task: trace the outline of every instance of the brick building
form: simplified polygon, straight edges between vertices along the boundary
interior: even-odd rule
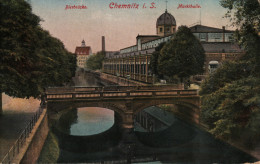
[[[84,39],[83,41],[82,39],[82,45],[78,47],[76,47],[75,52],[75,53],[77,57],[77,67],[81,68],[85,68],[86,64],[86,62],[89,56],[92,55],[92,51],[90,46],[86,46],[85,43]]]

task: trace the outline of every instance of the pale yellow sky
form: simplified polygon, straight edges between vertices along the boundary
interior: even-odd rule
[[[106,50],[118,50],[135,44],[137,35],[140,34],[145,35],[149,34],[153,35],[156,34],[156,19],[165,11],[166,5],[165,0],[85,0],[31,0],[31,3],[34,13],[40,16],[44,21],[41,22],[42,27],[50,32],[55,37],[59,38],[64,44],[69,51],[74,52],[76,46],[80,46],[83,38],[86,42],[86,45],[91,46],[93,52],[101,51],[101,36],[105,36],[106,40]],[[199,21],[201,11],[201,20],[203,25],[206,25],[220,28],[229,24],[228,20],[223,17],[226,11],[227,10],[220,6],[218,0],[168,0],[168,10],[175,18],[177,22],[177,26],[184,25],[190,25]],[[131,4],[135,3],[140,5],[138,9],[110,9],[108,5],[112,2],[122,4]],[[179,4],[199,4],[202,9],[177,9]],[[89,9],[75,9],[65,10],[66,5],[79,5],[79,4],[87,6]],[[151,9],[148,7],[153,1],[156,8]],[[146,10],[142,8],[144,2],[147,7]]]

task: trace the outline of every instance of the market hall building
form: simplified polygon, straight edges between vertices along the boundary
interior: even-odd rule
[[[136,45],[135,45],[121,49],[119,52],[110,53],[106,53],[106,58],[103,63],[103,72],[114,75],[118,77],[123,77],[134,80],[149,83],[153,83],[153,76],[149,66],[152,54],[155,50],[158,45],[164,42],[168,42],[172,38],[173,38],[176,31],[176,21],[174,17],[166,10],[157,20],[156,25],[156,29],[157,35],[138,35],[136,38]],[[216,28],[200,25],[195,25],[190,28],[192,33],[200,40],[205,52],[206,57],[205,62],[205,72],[202,77],[214,71],[220,63],[221,64],[224,60],[234,60],[240,57],[244,53],[237,44],[233,43],[233,37],[234,31],[226,30],[225,27],[220,28]]]

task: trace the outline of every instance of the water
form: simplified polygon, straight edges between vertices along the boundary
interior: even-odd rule
[[[60,127],[58,132],[52,131],[56,134],[59,145],[59,157],[55,159],[52,163],[58,162],[65,163],[84,163],[95,162],[114,161],[118,163],[126,163],[127,160],[133,163],[145,163],[147,162],[160,163],[235,163],[254,162],[258,160],[245,153],[223,142],[216,139],[208,133],[197,127],[187,123],[184,121],[174,117],[173,124],[168,128],[162,131],[150,133],[130,131],[126,132],[118,130],[117,121],[115,121],[114,112],[110,110],[102,108],[77,108],[79,109],[70,110],[68,113],[61,117],[59,125]],[[100,86],[100,82],[92,77],[87,76],[84,72],[80,72],[85,78],[78,77],[75,81],[75,85],[80,86],[84,85],[91,86]],[[53,146],[46,141],[45,146]],[[39,162],[45,162],[44,160]]]
[[[78,108],[77,111],[77,122],[71,125],[70,130],[70,134],[72,135],[81,136],[92,135],[100,133],[112,127],[114,123],[114,112],[111,110],[110,110],[103,108],[91,107],[88,107],[84,108]]]

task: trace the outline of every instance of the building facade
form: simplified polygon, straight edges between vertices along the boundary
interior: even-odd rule
[[[106,59],[103,63],[103,72],[114,75],[148,83],[153,83],[153,78],[152,73],[150,69],[150,62],[152,54],[157,46],[163,42],[167,42],[174,37],[174,33],[176,32],[176,20],[167,10],[157,19],[156,26],[157,35],[138,35],[136,38],[136,45],[135,45],[121,49],[119,52],[112,54],[111,53],[106,55]],[[220,29],[201,25],[195,25],[190,28],[193,34],[200,40],[203,47],[205,51],[206,56],[205,65],[205,72],[203,76],[213,71],[213,69],[216,69],[216,63],[221,64],[225,60],[233,60],[239,58],[243,53],[243,52],[238,45],[233,43],[233,35],[234,31],[226,30],[224,26]],[[209,64],[214,63],[214,66]]]
[[[77,67],[80,68],[85,68],[86,64],[86,62],[89,56],[92,55],[92,51],[90,46],[86,46],[85,43],[84,39],[83,41],[82,39],[82,45],[78,47],[76,47],[75,52],[77,60]]]

